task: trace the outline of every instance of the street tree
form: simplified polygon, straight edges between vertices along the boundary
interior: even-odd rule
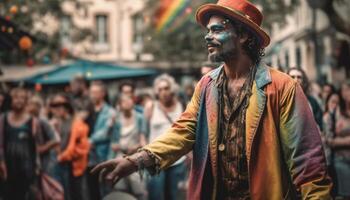
[[[8,23],[1,24],[2,32],[8,35],[13,34],[13,39],[16,40],[18,45],[12,49],[1,49],[0,54],[0,59],[2,63],[9,64],[19,64],[26,63],[32,65],[28,61],[39,63],[51,63],[59,60],[63,57],[69,56],[68,50],[62,45],[61,38],[62,34],[61,25],[62,20],[65,16],[70,24],[70,37],[73,42],[80,41],[92,34],[90,30],[77,27],[65,13],[62,7],[63,3],[68,2],[74,3],[74,5],[78,8],[82,6],[79,1],[73,0],[4,0],[0,2],[0,15],[6,20],[10,22]],[[19,34],[19,32],[28,34],[29,38],[23,39],[23,34]],[[31,44],[29,49],[23,48],[22,44]]]

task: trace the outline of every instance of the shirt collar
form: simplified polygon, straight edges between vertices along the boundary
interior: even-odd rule
[[[256,73],[255,77],[255,81],[258,88],[262,88],[266,85],[272,82],[271,75],[269,69],[269,68],[266,64],[262,63],[258,64]],[[210,72],[209,75],[215,82],[217,87],[221,86],[219,85],[222,81],[219,80],[222,73],[220,72],[224,71],[223,68],[223,64],[216,69],[215,69]]]

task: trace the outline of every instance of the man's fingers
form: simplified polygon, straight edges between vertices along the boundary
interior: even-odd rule
[[[119,172],[120,172],[120,168],[118,167],[116,167],[113,171],[109,173],[106,177],[107,180],[112,181],[117,177]]]
[[[99,181],[102,182],[103,181],[106,174],[107,170],[108,169],[104,168],[100,171],[99,176]]]
[[[111,167],[111,164],[113,167],[114,163],[114,160],[111,160],[107,161],[97,165],[97,166],[92,169],[90,173],[94,174],[100,171],[105,168]]]

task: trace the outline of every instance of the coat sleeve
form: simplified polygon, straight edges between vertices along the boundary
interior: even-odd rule
[[[182,156],[186,154],[191,151],[193,146],[195,142],[195,136],[197,121],[198,113],[200,102],[202,89],[205,87],[203,83],[205,78],[210,78],[205,76],[201,80],[197,85],[191,100],[187,106],[186,110],[182,114],[178,120],[174,123],[170,129],[160,136],[153,142],[145,146],[143,149],[153,154],[159,161],[160,169],[166,168],[170,166]]]
[[[332,184],[327,172],[326,163],[319,130],[314,119],[308,102],[301,88],[297,83],[293,81],[289,85],[283,95],[281,100],[280,127],[280,134],[284,157],[286,163],[291,176],[292,181],[297,191],[302,197],[302,199],[331,199],[330,195],[330,191]]]

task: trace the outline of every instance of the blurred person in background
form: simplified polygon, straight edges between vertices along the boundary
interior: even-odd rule
[[[335,136],[336,110],[337,111],[339,103],[339,94],[334,91],[334,92],[330,93],[326,99],[325,102],[325,110],[323,116],[323,123],[324,129],[322,132],[322,140],[326,159],[328,170],[331,177],[334,182],[335,182],[336,178],[336,173],[334,167],[334,151],[332,151],[331,147],[327,144],[327,140],[329,139],[333,139]],[[332,188],[332,196],[334,197],[336,193],[336,184],[334,184]]]
[[[335,135],[335,121],[336,109],[338,108],[339,102],[339,94],[335,92],[330,94],[329,95],[326,99],[325,103],[326,103],[325,111],[323,115],[323,123],[324,127],[323,136],[324,148],[327,162],[328,166],[332,164],[331,151],[330,147],[325,143],[328,138],[333,138]]]
[[[102,82],[93,82],[90,86],[90,99],[93,107],[92,111],[89,116],[88,120],[88,124],[90,129],[89,134],[89,140],[91,145],[89,155],[88,171],[94,167],[100,162],[107,160],[110,148],[111,136],[111,132],[113,128],[113,124],[115,120],[116,114],[115,110],[106,102],[107,90],[105,86]],[[91,200],[99,200],[105,195],[107,191],[105,186],[99,184],[99,177],[93,174],[87,173],[88,179],[88,186],[89,196]]]
[[[38,164],[37,160],[39,155],[36,153],[37,149],[36,143],[38,132],[38,123],[36,119],[32,117],[26,112],[26,108],[29,96],[28,91],[22,88],[15,88],[10,92],[11,98],[11,108],[9,112],[1,115],[0,120],[0,185],[1,183],[0,192],[0,197],[2,194],[3,200],[36,200],[38,176]]]
[[[10,107],[11,107],[10,105],[11,101],[10,103],[10,97],[7,92],[0,92],[0,113],[2,113],[7,112]]]
[[[316,82],[313,81],[309,83],[309,87],[308,91],[310,95],[311,96],[317,101],[323,111],[323,109],[324,105],[323,107],[322,96],[322,89],[320,85]]]
[[[147,92],[144,92],[140,94],[138,99],[138,103],[137,101],[138,105],[139,105],[144,108],[145,106],[146,105],[153,101],[152,95],[151,94]]]
[[[146,122],[144,117],[141,113],[137,112],[134,108],[134,101],[130,95],[124,95],[126,94],[120,96],[119,103],[120,112],[118,114],[115,123],[112,138],[111,145],[111,149],[109,157],[111,159],[117,157],[121,157],[124,155],[130,155],[136,152],[140,148],[146,145]],[[119,191],[123,191],[133,195],[138,199],[146,199],[147,194],[145,184],[138,173],[134,173],[118,182],[113,188]]]
[[[183,111],[183,107],[177,98],[178,90],[178,86],[174,78],[166,74],[164,74],[157,77],[154,81],[153,87],[157,100],[149,103],[145,108],[145,116],[149,125],[149,142],[151,143],[158,137],[165,133],[180,116]],[[180,195],[178,186],[180,182],[184,181],[186,175],[185,156],[183,156],[173,164],[173,165],[156,176],[151,177],[148,183],[148,194],[150,200],[175,200]]]
[[[220,66],[220,63],[208,61],[206,63],[205,61],[202,65],[201,70],[201,77],[208,73],[214,69]]]
[[[321,130],[323,130],[323,112],[321,107],[318,102],[309,92],[309,81],[305,71],[300,68],[289,68],[288,72],[286,73],[290,76],[300,84],[308,100],[310,106],[313,112],[313,114],[314,118],[320,129]]]
[[[41,162],[42,169],[51,176],[54,176],[54,166],[56,162],[51,159],[55,159],[53,155],[53,151],[56,146],[59,145],[60,139],[58,134],[47,119],[46,118],[41,116],[41,111],[43,107],[43,100],[38,96],[34,96],[29,99],[29,100],[27,108],[28,113],[33,117],[37,118],[39,122],[40,133],[42,133],[37,137],[39,138],[38,145],[38,153],[40,154]]]
[[[60,161],[58,156],[62,152],[67,149],[71,136],[73,124],[74,110],[71,102],[69,97],[65,93],[55,94],[50,104],[52,111],[53,116],[51,120],[51,124],[53,125],[60,137],[60,144],[56,150],[56,154],[55,156],[58,162],[56,163],[55,170],[55,174],[54,178],[63,186],[65,200],[73,200],[73,196],[72,171],[72,167],[71,162],[65,161]]]
[[[136,90],[134,83],[130,81],[125,81],[121,83],[119,87],[119,94],[122,95],[130,96],[133,100],[135,104],[137,99],[137,98],[135,94],[135,88]],[[142,113],[143,113],[143,107],[140,105],[134,105],[134,108],[137,112]]]
[[[334,166],[336,174],[336,178],[335,183],[336,185],[337,195],[343,199],[350,200],[350,138],[350,82],[349,80],[341,85],[340,94],[339,108],[335,115],[335,128],[334,137],[327,138],[326,144],[331,147],[334,154]]]
[[[330,95],[336,92],[336,91],[335,87],[331,84],[329,83],[325,83],[322,87],[321,95],[322,103],[322,107],[324,111],[329,108],[326,107],[328,106],[326,102],[329,96]]]
[[[88,199],[87,183],[86,182],[85,171],[87,167],[88,161],[88,156],[90,145],[88,138],[89,128],[86,122],[90,109],[90,104],[81,104],[75,108],[75,113],[72,119],[69,138],[68,143],[65,148],[61,150],[57,158],[59,163],[69,163],[71,169],[70,174],[70,189],[71,194],[70,196],[72,200],[83,200]]]
[[[6,96],[7,95],[3,92],[0,92],[0,113],[3,113],[4,111],[4,107]]]
[[[87,104],[87,101],[89,101],[89,92],[88,83],[86,79],[81,75],[76,75],[70,82],[70,93],[69,95],[73,104],[73,107],[79,106],[79,104]]]
[[[182,90],[180,92],[178,96],[179,96],[179,100],[182,104],[183,108],[184,106],[185,108],[190,101],[194,91],[195,83],[194,85],[193,81],[189,81],[183,84],[185,85],[182,86]]]

